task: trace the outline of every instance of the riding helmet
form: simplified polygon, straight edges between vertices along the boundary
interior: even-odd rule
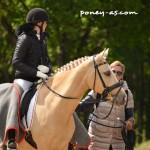
[[[44,9],[40,8],[34,8],[32,9],[28,12],[28,13],[26,17],[26,22],[29,23],[36,23],[42,21],[40,22],[47,21],[49,20],[49,18],[47,13]]]

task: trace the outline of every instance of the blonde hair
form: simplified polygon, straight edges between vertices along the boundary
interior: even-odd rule
[[[124,75],[125,71],[125,65],[120,62],[120,61],[117,60],[112,63],[110,65],[111,68],[116,66],[120,66],[122,69]]]

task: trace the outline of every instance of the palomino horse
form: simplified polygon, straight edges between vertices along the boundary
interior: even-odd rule
[[[106,58],[108,54],[108,50],[104,50],[99,54],[95,56],[81,58],[69,63],[63,67],[56,73],[52,76],[49,79],[46,83],[52,90],[57,93],[54,93],[48,89],[44,84],[39,92],[36,107],[34,114],[33,123],[31,129],[32,134],[34,139],[37,144],[39,150],[68,150],[68,144],[75,130],[75,126],[73,117],[73,113],[75,110],[79,102],[83,97],[85,93],[88,89],[93,89],[97,92],[101,93],[105,90],[103,84],[101,80],[103,80],[106,86],[109,87],[117,83],[117,80],[106,61]],[[27,142],[23,140],[18,146],[18,150],[35,150]],[[116,94],[120,88],[117,87],[111,91],[112,96]],[[123,91],[122,87],[118,95],[123,98],[125,95],[124,89]],[[65,99],[55,94],[58,93],[62,95],[70,98],[70,99]],[[101,73],[102,78],[99,78]],[[95,68],[97,65],[97,71]],[[93,63],[93,59],[94,61],[96,64]],[[76,99],[71,99],[72,97]]]

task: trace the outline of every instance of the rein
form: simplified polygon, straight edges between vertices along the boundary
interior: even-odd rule
[[[97,64],[94,58],[94,57],[93,55],[93,60],[95,71],[94,81],[93,86],[93,90],[95,90],[96,76],[96,70],[102,83],[104,88],[104,90],[102,94],[104,96],[108,94],[113,90],[116,88],[120,87],[118,91],[113,100],[113,103],[111,108],[108,114],[103,118],[98,117],[96,114],[89,112],[94,116],[100,119],[106,119],[110,114],[112,110],[117,96],[121,89],[122,85],[120,82],[118,82],[115,84],[109,87],[107,87],[98,68],[98,66],[100,66],[108,63],[106,62],[104,62]],[[44,82],[46,81],[42,79],[43,84],[52,92],[57,96],[58,96],[64,99],[79,99],[76,97],[72,97],[64,96],[56,92],[48,86],[46,82]],[[96,123],[107,127],[111,127],[111,126],[106,125],[98,123],[99,122],[94,121],[91,119],[85,117],[87,120],[92,121]],[[112,127],[113,128],[121,128],[121,126],[117,127]]]
[[[122,126],[113,126],[105,125],[93,120],[92,117],[93,119],[93,116],[94,116],[99,119],[106,119],[110,114],[112,110],[117,96],[121,89],[121,87],[120,87],[116,95],[115,96],[114,101],[113,99],[113,103],[109,112],[106,116],[101,118],[94,113],[90,111],[89,110],[90,114],[94,115],[91,117],[90,119],[86,117],[79,112],[77,112],[77,113],[86,119],[90,122],[91,121],[95,123],[106,127],[117,128],[122,128]],[[95,104],[101,102],[97,100],[95,101],[97,102],[92,102]]]
[[[78,115],[80,115],[84,118],[88,120],[90,122],[91,121],[95,123],[106,127],[115,128],[122,128],[122,126],[111,126],[103,124],[93,120],[94,119],[90,119],[81,114],[82,113],[76,112],[80,114]],[[97,115],[93,114],[95,116],[100,119]]]
[[[93,55],[93,60],[95,71],[94,82],[93,87],[93,91],[95,89],[96,77],[96,70],[102,83],[104,88],[104,90],[102,94],[108,94],[109,93],[114,89],[122,85],[119,83],[119,82],[109,87],[107,87],[104,81],[98,68],[98,66],[103,65],[108,63],[106,62],[104,62],[97,64],[94,58],[94,57]],[[42,79],[43,84],[52,92],[57,96],[58,96],[64,99],[80,99],[76,97],[72,97],[64,96],[56,92],[47,85],[44,79]],[[117,96],[120,90],[119,90],[116,96]]]
[[[97,116],[97,115],[92,112],[90,113],[93,114],[93,116],[97,117],[99,119],[105,119],[109,116],[112,111],[113,107],[115,103],[116,98],[121,89],[121,86],[118,91],[113,100],[113,102],[111,108],[109,112],[106,116],[101,118]]]
[[[133,131],[134,132],[143,138],[147,141],[149,141],[150,139],[144,136],[139,132],[137,131],[133,128],[130,130],[128,131]],[[124,126],[127,124],[118,117],[117,120],[121,122],[123,125]],[[122,129],[122,134],[124,135],[121,135],[125,137],[123,138],[126,138],[126,136],[123,130],[125,129]]]
[[[42,79],[44,85],[52,92],[57,96],[62,98],[65,99],[80,99],[76,97],[72,97],[64,96],[56,92],[52,89],[46,84],[45,80]]]

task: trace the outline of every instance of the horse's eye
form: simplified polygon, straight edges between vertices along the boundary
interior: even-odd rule
[[[111,71],[107,71],[103,73],[107,76],[110,76],[111,75]]]

